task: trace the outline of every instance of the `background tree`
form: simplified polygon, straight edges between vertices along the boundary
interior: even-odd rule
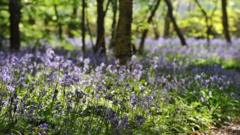
[[[21,44],[26,45],[37,45],[46,44],[63,47],[66,49],[75,49],[75,47],[80,48],[80,46],[73,46],[70,44],[78,45],[82,43],[82,50],[96,47],[100,43],[98,39],[110,39],[110,41],[105,42],[105,46],[110,45],[110,48],[115,45],[116,41],[119,12],[119,0],[103,0],[103,11],[98,11],[97,0],[74,0],[70,1],[66,0],[56,0],[52,1],[42,0],[21,0],[21,22],[18,29],[21,37]],[[183,38],[195,37],[196,38],[205,38],[209,40],[212,38],[229,37],[227,42],[231,41],[231,35],[235,37],[239,37],[239,16],[238,18],[240,2],[236,1],[227,1],[225,5],[221,0],[201,0],[197,0],[200,6],[196,4],[196,0],[183,0],[179,1],[173,0],[164,0],[165,4],[160,5],[153,18],[152,21],[146,22],[149,20],[153,8],[149,11],[150,4],[154,3],[154,7],[158,0],[141,0],[141,1],[133,3],[134,9],[132,27],[132,43],[139,43],[145,32],[142,32],[147,29],[146,38],[156,37],[158,39],[159,35],[165,37],[178,37],[182,34],[181,43],[183,43]],[[10,45],[11,35],[10,24],[17,23],[17,21],[10,22],[9,15],[10,17],[10,0],[0,0],[0,35],[3,47]],[[104,18],[96,16],[108,10],[107,5],[110,5],[109,11]],[[103,24],[104,30],[97,30],[99,24]],[[222,2],[223,5],[222,8],[218,8],[221,4],[216,1]],[[99,20],[103,20],[103,23],[95,23]],[[101,38],[103,35],[99,33],[104,33],[105,38]],[[170,9],[165,14],[165,9]],[[166,1],[171,4],[166,5]],[[205,13],[199,8],[201,7]],[[15,42],[18,40],[13,40],[11,41]],[[168,13],[171,11],[172,15]],[[173,23],[175,19],[175,26]],[[89,5],[92,8],[88,8]],[[57,39],[62,38],[62,40]]]
[[[89,34],[92,48],[94,48],[94,44],[95,46],[93,39],[93,35],[90,27],[90,23],[88,17],[86,19],[86,24],[87,30]]]
[[[215,6],[215,7],[210,16],[209,16],[207,11],[206,11],[198,0],[195,0],[195,2],[198,7],[203,15],[205,19],[206,28],[206,32],[207,42],[209,46],[210,44],[210,34],[213,33],[212,30],[212,24],[211,21],[212,23],[211,19],[215,12],[217,8],[217,6]]]
[[[229,30],[228,16],[227,7],[228,3],[227,5],[227,0],[222,0],[222,4],[221,2],[222,8],[222,19],[223,31],[225,38],[228,43],[231,43],[231,38]]]
[[[58,11],[58,7],[55,3],[54,5],[54,9],[56,18],[56,21],[58,29],[58,35],[60,40],[64,39],[63,38],[63,30],[61,20],[61,18]]]
[[[152,23],[153,19],[153,17],[154,17],[157,10],[160,4],[160,1],[162,0],[157,0],[155,4],[153,4],[153,7],[152,5],[150,16],[148,18],[147,22],[148,24]],[[138,50],[140,54],[142,54],[144,50],[144,46],[145,40],[147,36],[148,30],[148,28],[145,28],[143,31],[140,41],[139,49]]]
[[[169,15],[169,13],[168,10],[164,18],[164,27],[163,36],[164,38],[168,38],[170,35],[171,21]]]
[[[68,29],[67,33],[70,38],[73,38],[75,35],[73,33],[74,30],[77,29],[77,24],[76,26],[77,22],[76,24],[77,20],[76,22],[77,18],[78,8],[79,3],[78,5],[78,0],[73,0],[72,5],[72,12],[71,16],[70,21],[68,24]]]
[[[86,19],[85,21],[85,15],[86,1],[84,0],[82,0],[82,13],[81,24],[81,28],[82,32],[81,30],[82,36],[82,50],[85,55],[86,50],[85,35],[86,31],[85,26]]]
[[[171,0],[165,0],[165,2],[168,8],[168,14],[171,21],[173,25],[174,29],[176,32],[180,40],[182,45],[184,46],[188,44],[187,43],[183,34],[179,27],[173,14],[173,6]]]
[[[113,47],[116,39],[116,32],[117,18],[118,4],[118,0],[111,0],[112,8],[113,15],[112,18],[111,32],[111,36],[110,47],[111,49]]]
[[[154,35],[154,39],[157,39],[155,40],[159,39],[160,35],[159,30],[158,31],[159,26],[157,22],[157,19],[155,19],[152,23],[153,27],[152,27]]]
[[[10,21],[10,49],[13,50],[19,50],[20,48],[20,31],[19,27],[20,21],[20,10],[21,6],[20,4],[20,0],[9,0],[9,5]]]
[[[116,34],[115,50],[115,54],[116,58],[120,60],[120,64],[124,64],[130,59],[132,55],[131,38],[131,28],[132,22],[133,4],[133,0],[119,0],[119,17]]]
[[[107,2],[106,10],[104,10],[104,0],[97,0],[97,38],[96,45],[94,49],[97,54],[106,55],[105,38],[105,25],[104,27],[105,21],[105,16],[108,9],[108,7],[110,3],[110,1]]]

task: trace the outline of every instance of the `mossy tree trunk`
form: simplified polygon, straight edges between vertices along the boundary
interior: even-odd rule
[[[119,0],[119,18],[117,28],[116,36],[115,49],[114,48],[115,56],[118,60],[119,58],[120,64],[126,64],[129,59],[131,58],[132,54],[131,35],[132,16],[133,9],[133,0]]]

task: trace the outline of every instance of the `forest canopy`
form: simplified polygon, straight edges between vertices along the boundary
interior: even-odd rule
[[[106,46],[100,38],[106,38],[111,39],[111,43],[113,46],[117,31],[116,32],[119,16],[121,3],[116,0],[70,0],[51,0],[9,0],[14,4],[9,4],[8,0],[0,0],[0,8],[1,44],[9,39],[11,34],[10,28],[11,22],[9,19],[11,12],[11,7],[13,7],[12,14],[13,14],[19,17],[14,18],[13,25],[19,25],[20,37],[21,45],[26,46],[32,44],[36,45],[45,43],[55,45],[55,43],[60,41],[59,46],[70,46],[69,39],[78,37],[79,38],[86,38],[86,43],[97,47],[102,46]],[[189,37],[193,37],[199,39],[228,38],[228,43],[231,37],[228,36],[239,37],[239,9],[240,2],[233,0],[180,0],[141,0],[139,1],[133,1],[132,6],[133,10],[132,14],[131,27],[131,41],[138,46],[134,41],[138,39],[145,40],[142,38],[150,37],[154,38],[165,37],[165,38],[174,37],[180,34],[182,44],[187,44],[183,41],[184,36]],[[142,51],[144,44],[141,40],[139,50]],[[79,48],[84,43],[82,42],[76,44]],[[125,11],[130,7],[124,7]],[[224,26],[228,27],[225,31]],[[174,21],[170,19],[174,17]],[[128,4],[122,6],[128,6]],[[223,33],[229,33],[227,35]],[[4,46],[8,46],[6,43]]]

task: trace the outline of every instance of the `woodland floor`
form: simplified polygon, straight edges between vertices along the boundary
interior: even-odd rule
[[[211,130],[211,134],[214,135],[240,135],[240,119],[234,122],[230,123],[229,123],[225,126],[222,128],[214,128]]]
[[[239,118],[232,122],[228,123],[224,123],[225,126],[221,127],[222,128],[213,127],[210,131],[210,133],[202,133],[204,134],[198,133],[192,133],[192,135],[240,135],[240,117]],[[237,70],[238,75],[240,76],[240,70]],[[233,70],[229,70],[229,72],[234,72]],[[240,116],[240,114],[238,115]],[[236,74],[236,71],[235,72]],[[240,81],[239,82],[240,84]]]
[[[220,128],[213,127],[210,131],[209,133],[202,133],[194,132],[190,135],[240,135],[240,117],[239,119],[234,121],[230,123],[226,123],[225,126],[224,126]]]
[[[212,128],[211,133],[213,135],[240,135],[240,118],[230,123],[226,123],[226,126],[225,126],[221,128]],[[236,71],[239,73],[240,76],[240,70]]]

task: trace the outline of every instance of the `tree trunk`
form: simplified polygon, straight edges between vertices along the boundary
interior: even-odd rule
[[[109,5],[110,5],[112,0],[108,0],[106,5],[106,9],[104,11],[104,17],[105,17],[108,11],[109,7]]]
[[[144,29],[142,34],[140,43],[139,48],[138,50],[140,54],[142,54],[144,50],[144,46],[145,40],[147,36],[148,32],[148,31],[147,27],[146,29]],[[157,0],[156,4],[153,8],[149,17],[148,18],[147,23],[150,24],[152,22],[153,18],[154,17],[157,10],[160,4],[160,1],[162,0]]]
[[[229,31],[228,15],[227,10],[227,0],[222,0],[222,20],[223,30],[225,38],[228,43],[231,43],[231,37]]]
[[[5,38],[3,37],[5,36],[0,35],[0,51],[2,48],[3,43],[2,43]]]
[[[158,28],[158,24],[155,22],[157,21],[153,22],[153,29],[154,35],[154,39],[157,39],[155,40],[159,39],[160,35]]]
[[[81,22],[82,20],[81,25],[82,32],[81,30],[82,38],[82,49],[84,56],[85,54],[86,49],[85,46],[86,46],[85,43],[85,32],[86,34],[85,25],[85,8],[86,4],[85,0],[82,0],[82,15]]]
[[[99,54],[104,55],[106,54],[105,41],[105,31],[104,22],[105,14],[103,6],[104,4],[104,0],[97,0],[97,38],[96,45],[94,49],[95,53]]]
[[[119,14],[119,18],[116,35],[115,51],[115,55],[118,60],[119,58],[120,64],[126,64],[129,59],[130,59],[132,55],[131,44],[131,24],[132,24],[133,0],[119,0],[119,9],[120,13]]]
[[[112,22],[111,28],[112,32],[111,30],[111,35],[110,48],[114,47],[114,45],[116,38],[116,31],[117,17],[118,3],[118,1],[116,0],[112,0],[112,9],[113,13]]]
[[[10,49],[13,50],[19,50],[20,48],[20,31],[19,27],[20,21],[20,0],[9,0],[9,5],[10,21]]]
[[[90,27],[90,23],[88,19],[89,18],[86,18],[86,22],[87,32],[89,33],[91,45],[93,49],[94,48],[94,44],[92,32]]]
[[[172,0],[165,0],[165,2],[168,8],[168,14],[170,19],[177,34],[180,40],[182,45],[185,46],[187,45],[185,38],[177,23],[175,18],[173,14],[173,7],[171,1]]]
[[[207,43],[209,47],[210,44],[210,37],[211,27],[209,22],[209,18],[207,13],[201,5],[198,0],[195,0],[195,2],[201,11],[205,19],[206,29]]]
[[[50,16],[46,14],[44,17],[43,21],[44,25],[44,38],[47,38],[49,36],[50,32],[49,26],[49,22],[51,19],[51,17]]]
[[[62,23],[60,21],[60,17],[58,11],[58,9],[56,8],[58,8],[56,4],[54,4],[54,8],[55,14],[57,20],[56,21],[58,28],[58,35],[60,40],[64,39],[63,38],[63,36]]]
[[[77,15],[78,7],[77,2],[78,1],[74,0],[72,7],[73,7],[71,17],[70,23],[69,21],[68,25],[68,29],[67,33],[70,38],[73,38],[74,36],[73,32],[71,31],[76,30],[77,27],[76,26],[75,20],[77,19]]]
[[[165,17],[164,23],[164,27],[163,36],[165,38],[168,38],[170,35],[170,31],[171,21],[169,17],[169,13],[168,11]]]

